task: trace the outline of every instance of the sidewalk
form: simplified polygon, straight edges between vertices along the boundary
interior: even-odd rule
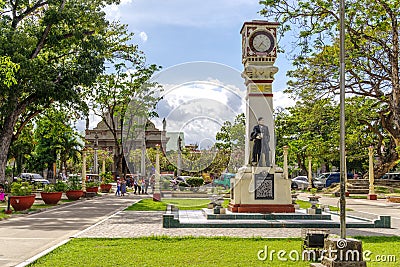
[[[87,228],[107,218],[111,215],[125,208],[138,199],[137,197],[116,197],[112,195],[105,195],[100,197],[68,203],[40,212],[34,214],[22,216],[16,216],[6,220],[0,221],[0,239],[2,242],[0,252],[0,266],[15,266],[48,249],[62,242],[67,240]]]

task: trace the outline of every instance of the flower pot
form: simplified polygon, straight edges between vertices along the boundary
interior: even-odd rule
[[[112,187],[112,184],[101,184],[100,187],[102,193],[109,193]]]
[[[41,197],[45,204],[50,205],[56,205],[60,200],[62,196],[62,192],[41,192]]]
[[[97,193],[98,191],[98,187],[87,187],[86,190],[86,192],[93,192]]]
[[[84,191],[82,190],[68,190],[67,192],[66,190],[66,195],[69,200],[77,200],[84,195]]]
[[[308,196],[309,200],[310,204],[311,202],[312,207],[310,208],[315,209],[316,209],[316,204],[318,204],[320,196],[316,196],[312,195],[313,196]]]
[[[34,194],[30,194],[32,195],[24,196],[11,196],[10,199],[10,203],[14,210],[17,211],[21,211],[29,209],[34,203],[36,195]]]

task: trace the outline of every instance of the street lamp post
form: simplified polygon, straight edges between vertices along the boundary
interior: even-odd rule
[[[345,155],[345,23],[345,0],[340,0],[340,82],[339,80],[340,88],[340,235],[341,239],[346,239],[346,212],[345,214],[346,202],[345,198],[346,190],[346,185],[345,176],[346,172]]]

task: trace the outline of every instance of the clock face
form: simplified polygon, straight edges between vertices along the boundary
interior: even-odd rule
[[[274,43],[275,43],[274,39],[271,33],[266,31],[259,31],[252,34],[249,39],[249,43],[251,50],[257,53],[263,53],[267,54],[271,52],[275,45]]]

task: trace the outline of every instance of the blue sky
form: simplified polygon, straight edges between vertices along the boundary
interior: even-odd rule
[[[256,0],[169,0],[122,0],[120,5],[107,8],[107,13],[110,19],[118,19],[129,26],[129,30],[135,33],[135,40],[141,50],[145,52],[148,63],[160,64],[164,69],[181,63],[195,61],[209,61],[227,65],[239,71],[243,69],[241,61],[241,41],[240,30],[244,22],[256,19],[267,19],[258,14],[262,7]],[[280,54],[275,65],[280,69],[274,83],[274,91],[283,91],[287,80],[285,74],[290,67],[290,63],[285,55]],[[287,46],[284,39],[280,41],[280,46]]]
[[[268,20],[258,14],[262,7],[257,0],[163,0],[122,0],[120,5],[106,8],[107,15],[110,20],[117,20],[128,25],[128,29],[135,34],[134,41],[145,54],[148,64],[156,64],[162,66],[162,70],[158,75],[168,92],[158,110],[160,118],[153,120],[157,128],[162,129],[161,118],[167,118],[167,131],[176,132],[181,131],[185,132],[185,143],[204,143],[209,147],[215,140],[215,134],[229,114],[231,122],[238,113],[244,112],[246,106],[238,101],[238,96],[245,100],[245,88],[240,74],[243,69],[241,58],[241,38],[240,31],[244,22],[259,19]],[[279,69],[273,85],[274,99],[274,106],[286,107],[295,103],[282,93],[287,81],[285,74],[290,67],[290,63],[285,55],[280,54],[275,64]],[[288,39],[282,39],[278,45],[287,47]],[[189,62],[213,62],[213,64],[193,64]],[[91,128],[98,121],[94,118],[91,123]],[[195,86],[191,80],[199,81]]]

